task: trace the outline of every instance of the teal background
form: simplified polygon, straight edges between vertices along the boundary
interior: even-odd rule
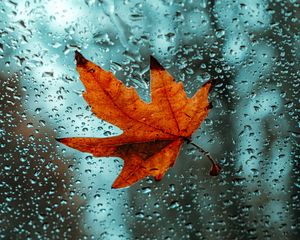
[[[3,0],[0,4],[0,68],[1,92],[0,231],[0,239],[298,239],[300,218],[299,211],[299,98],[300,70],[299,1],[255,0],[182,1],[80,0],[29,0],[25,1]],[[155,56],[177,81],[182,81],[189,96],[193,95],[202,84],[211,79],[217,83],[209,97],[214,107],[193,137],[193,141],[206,149],[224,169],[219,177],[209,177],[210,162],[191,146],[184,145],[175,165],[159,183],[150,178],[145,179],[127,189],[112,190],[110,186],[118,174],[123,163],[121,159],[111,158],[96,158],[66,147],[55,141],[55,137],[82,136],[104,137],[119,134],[121,130],[93,116],[81,94],[84,89],[75,70],[74,53],[76,49],[105,69],[111,71],[128,86],[134,86],[145,101],[149,101],[149,55]]]

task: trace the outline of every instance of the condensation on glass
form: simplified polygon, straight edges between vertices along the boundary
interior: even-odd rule
[[[56,1],[11,0],[0,2],[0,62],[1,98],[0,239],[297,239],[299,232],[299,192],[300,188],[299,171],[299,60],[300,56],[299,15],[299,1],[293,0],[286,1],[264,0],[171,1],[155,0],[151,1],[65,0]],[[120,134],[121,130],[93,116],[82,96],[83,87],[75,70],[74,55],[76,49],[105,69],[111,71],[126,84],[135,87],[144,101],[149,101],[149,55],[155,56],[177,81],[182,81],[190,97],[207,80],[211,79],[216,83],[210,97],[214,107],[193,137],[193,141],[206,149],[223,168],[222,174],[217,177],[209,176],[210,163],[192,146],[185,144],[175,165],[161,182],[148,178],[126,189],[112,190],[110,186],[120,170],[123,163],[119,158],[96,158],[61,145],[55,141],[55,137],[78,136],[106,137]]]

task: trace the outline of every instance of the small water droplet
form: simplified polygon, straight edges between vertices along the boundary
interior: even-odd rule
[[[180,206],[178,202],[179,201],[173,201],[172,203],[171,201],[170,208],[170,209],[174,209],[179,207]]]

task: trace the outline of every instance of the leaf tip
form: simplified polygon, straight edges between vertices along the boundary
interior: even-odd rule
[[[163,66],[152,56],[150,56],[150,69],[164,70]]]
[[[111,187],[111,189],[115,189],[122,188],[119,179],[118,181],[118,177],[114,182]]]
[[[66,140],[66,138],[55,138],[56,141],[61,143],[65,144]]]
[[[126,187],[127,186],[124,186],[118,183],[113,183],[113,186],[112,184],[111,189],[118,189]]]
[[[208,92],[211,92],[215,84],[215,81],[211,80],[209,80],[205,83],[204,83],[203,87],[209,86],[208,87],[210,88],[208,88]]]
[[[77,65],[84,65],[88,62],[87,59],[84,58],[82,54],[78,51],[76,49],[75,54],[75,58]]]

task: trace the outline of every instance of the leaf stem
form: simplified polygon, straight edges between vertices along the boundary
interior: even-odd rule
[[[193,142],[190,141],[189,143],[194,146],[198,148],[199,151],[203,154],[210,160],[213,165],[216,165],[217,164],[212,157],[209,152],[206,151],[201,147]]]
[[[210,170],[210,175],[213,176],[218,176],[222,170],[221,166],[217,163],[214,160],[208,151],[206,151],[201,147],[197,144],[193,142],[192,142],[191,138],[182,137],[188,143],[194,146],[195,147],[211,161],[212,165],[211,169]]]

